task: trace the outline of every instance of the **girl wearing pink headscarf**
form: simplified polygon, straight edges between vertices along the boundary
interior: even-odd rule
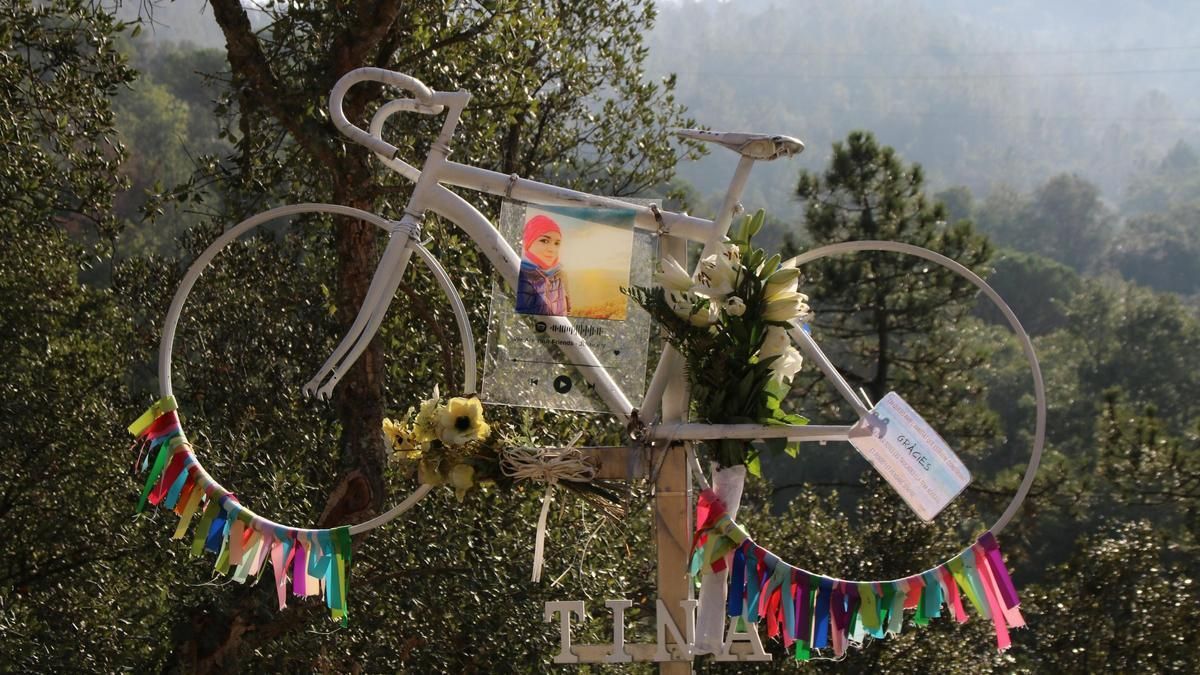
[[[548,216],[538,215],[526,222],[523,240],[523,251],[517,293],[516,311],[520,313],[544,315],[564,316],[569,313],[570,307],[565,276],[560,268],[559,257],[563,234],[558,224]]]

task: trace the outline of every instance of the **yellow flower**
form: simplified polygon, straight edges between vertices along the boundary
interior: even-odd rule
[[[412,440],[418,443],[426,443],[437,438],[436,421],[440,406],[440,396],[438,387],[435,385],[431,399],[423,401],[413,423],[412,434]]]
[[[477,396],[468,398],[456,397],[449,400],[446,405],[438,409],[436,421],[436,433],[443,443],[452,446],[462,445],[471,441],[485,439],[490,433],[490,427],[483,417],[483,407]]]
[[[382,425],[382,431],[385,439],[391,449],[399,449],[402,444],[407,440],[407,434],[404,425],[389,418],[384,418]]]
[[[422,444],[414,442],[411,428],[397,421],[386,418],[383,421],[383,434],[389,448],[395,452],[391,455],[393,460],[408,460],[420,458],[423,450]]]
[[[440,471],[440,460],[434,459],[422,459],[418,465],[418,481],[423,484],[428,484],[432,486],[441,485],[447,481]]]
[[[474,476],[475,470],[473,466],[465,462],[455,465],[450,471],[448,477],[448,482],[455,490],[456,498],[461,504],[466,494],[474,485]]]

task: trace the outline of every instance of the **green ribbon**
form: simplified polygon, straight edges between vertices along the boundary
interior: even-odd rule
[[[913,618],[914,624],[921,627],[928,625],[930,616],[930,610],[927,605],[927,595],[923,580],[920,576],[909,579],[910,589],[911,593],[911,584],[920,584],[921,586],[918,592],[918,601],[915,614]]]
[[[869,583],[859,583],[857,586],[859,591],[860,603],[859,616],[864,626],[869,630],[874,631],[878,631],[880,626],[880,619],[876,601],[875,591],[873,585]]]
[[[227,575],[229,570],[229,563],[230,553],[228,544],[230,539],[226,535],[223,540],[223,544],[220,553],[214,566],[214,569],[222,575]]]
[[[181,436],[174,436],[168,441],[162,443],[152,468],[148,475],[136,509],[134,513],[140,513],[144,510],[149,494],[163,471],[166,465],[168,457],[172,454],[174,449],[180,445],[183,441]]]
[[[330,531],[330,537],[334,554],[334,560],[330,562],[329,574],[331,579],[327,584],[328,599],[330,603],[331,615],[334,620],[339,620],[344,627],[348,625],[347,587],[348,583],[348,570],[352,556],[351,536],[349,526],[341,526]]]
[[[906,595],[906,586],[902,587],[897,584],[902,582],[896,582],[893,584],[888,584],[891,588],[888,616],[888,621],[887,632],[896,635],[900,634],[903,626],[904,606]]]
[[[708,532],[708,540],[704,547],[704,554],[701,567],[704,571],[711,570],[713,563],[724,558],[729,553],[742,544],[748,537],[748,532],[742,527],[733,521],[727,513],[719,519]]]
[[[982,587],[978,585],[977,574],[974,570],[973,564],[968,568],[967,564],[962,557],[950,560],[947,564],[956,582],[980,616],[986,618],[990,618],[990,612],[986,605],[986,600],[983,600]]]

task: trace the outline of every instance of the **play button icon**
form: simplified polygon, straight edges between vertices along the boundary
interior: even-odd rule
[[[553,386],[556,392],[563,394],[568,393],[572,388],[573,384],[571,378],[565,375],[559,375],[553,382]]]

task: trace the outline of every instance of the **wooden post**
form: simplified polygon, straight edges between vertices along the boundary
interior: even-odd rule
[[[582,451],[597,464],[597,478],[624,480],[653,477],[655,481],[654,522],[657,553],[657,599],[666,610],[684,640],[690,643],[694,638],[694,609],[685,608],[680,604],[693,599],[693,588],[688,573],[692,528],[691,479],[687,460],[689,444],[683,442],[645,454],[642,449],[622,447],[586,448]],[[661,418],[664,423],[686,422],[689,404],[688,384],[681,359],[676,364],[668,376],[668,383],[662,397]],[[668,630],[663,640],[672,642],[667,651],[677,660],[660,663],[660,673],[672,675],[691,674],[693,657],[690,652],[690,644],[676,645]],[[574,645],[570,649],[580,662],[601,663],[610,651],[609,645]],[[665,644],[625,644],[626,651],[638,661],[653,660]],[[686,255],[686,241],[664,235],[661,239],[661,252],[683,262]]]
[[[693,621],[680,606],[680,602],[692,598],[692,586],[687,574],[691,534],[691,478],[688,472],[686,444],[676,444],[665,449],[656,481],[655,518],[657,553],[657,579],[658,595],[668,609],[677,626],[686,633]],[[662,421],[666,423],[687,421],[689,398],[687,380],[681,364],[670,374],[662,405]],[[667,255],[682,263],[686,261],[686,242],[678,237],[664,236],[660,240],[660,254]],[[686,661],[660,663],[660,673],[674,675],[692,673],[690,653]]]

